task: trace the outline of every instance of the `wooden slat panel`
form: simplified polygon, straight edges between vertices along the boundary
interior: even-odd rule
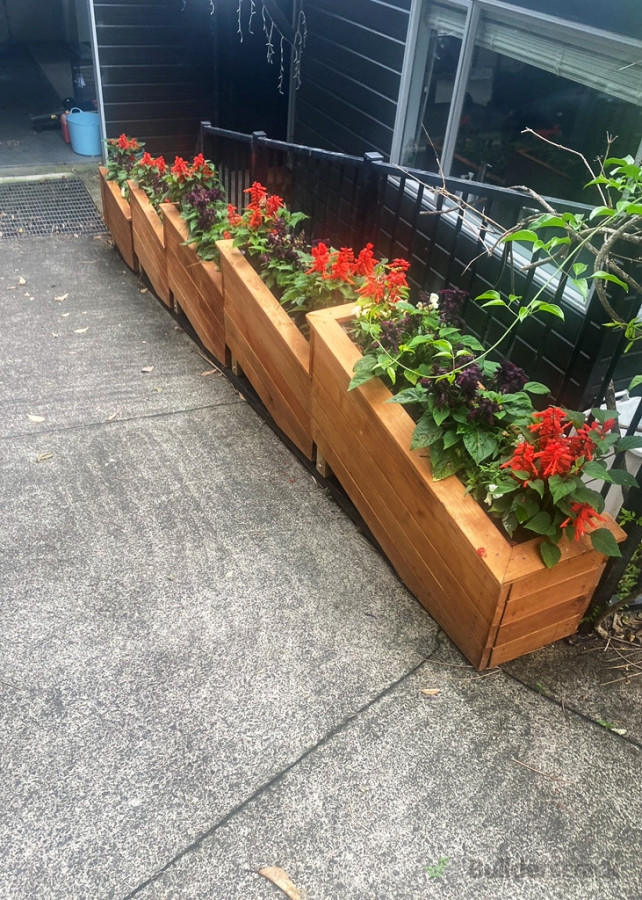
[[[538,585],[536,578],[532,577],[513,583],[510,595],[502,621],[507,623],[559,604],[566,598],[573,597],[593,590],[596,585],[604,566],[604,558],[595,554],[593,564],[589,565],[586,555],[569,560],[569,565],[562,568],[557,567],[542,573],[542,585]],[[557,582],[548,577],[548,571],[558,576]],[[527,593],[524,589],[524,581],[531,587]]]
[[[219,242],[225,301],[225,324],[228,346],[239,362],[276,423],[297,445],[307,455],[312,458],[310,403],[309,344],[256,273],[230,241]]]
[[[350,426],[332,407],[332,403],[318,382],[313,381],[313,439],[348,495],[357,508],[393,566],[406,585],[443,629],[455,642],[476,667],[485,668],[490,651],[489,640],[493,628],[457,586],[456,594],[460,601],[452,603],[452,591],[445,588],[439,579],[443,575],[452,586],[452,580],[442,566],[438,573],[430,564],[430,539],[426,536],[421,549],[417,549],[415,537],[416,525],[401,509],[400,521],[392,529],[390,511],[394,506],[396,499],[392,486],[387,492],[381,489],[378,466],[362,445],[356,453],[354,440],[348,440]],[[378,483],[378,490],[368,490],[367,485]],[[332,410],[326,415],[322,409]]]
[[[193,247],[184,243],[188,238],[188,229],[177,208],[166,204],[164,222],[168,283],[171,291],[205,347],[220,361],[225,364],[226,354],[223,290],[221,272],[214,263],[201,260]]]
[[[128,266],[135,272],[139,271],[138,261],[134,252],[130,203],[123,196],[117,184],[106,179],[107,170],[104,166],[99,168],[101,195],[103,210],[103,218],[121,255]]]
[[[228,315],[226,301],[225,308],[225,329],[229,348],[240,364],[244,373],[257,392],[263,403],[277,425],[286,435],[309,459],[313,459],[313,446],[310,423],[302,423],[294,413],[288,401],[279,390],[279,385],[272,379],[271,374],[263,364],[262,356],[254,352],[254,348],[250,345],[244,332],[238,328],[235,320]]]
[[[485,584],[494,596],[497,585],[503,581],[503,575],[512,548],[455,477],[433,482],[426,452],[409,451],[414,424],[404,407],[387,402],[392,396],[380,380],[374,379],[355,391],[347,392],[354,364],[361,354],[335,320],[342,314],[327,310],[308,315],[312,331],[312,368],[338,408],[349,409],[348,418],[354,422],[353,428],[377,428],[378,440],[383,441],[382,454],[387,457],[386,466],[406,469],[399,485],[400,500],[416,511],[419,520],[428,515],[440,515],[443,508],[449,509],[448,538],[462,543],[476,551],[483,547],[486,554],[477,556],[469,564],[472,576],[470,588],[479,592]],[[417,491],[422,494],[421,504],[417,500]],[[349,312],[352,306],[337,308]]]
[[[144,192],[134,182],[130,181],[130,203],[132,214],[132,222],[134,249],[139,261],[140,267],[149,280],[155,293],[166,305],[170,306],[170,291],[168,283],[163,224],[161,219]]]
[[[535,650],[575,633],[582,614],[569,617],[567,620],[554,622],[537,632],[526,635],[496,647],[491,654],[489,666],[496,666]]]

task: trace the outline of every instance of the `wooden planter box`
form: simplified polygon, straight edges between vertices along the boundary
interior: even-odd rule
[[[155,293],[168,306],[172,305],[167,273],[164,232],[162,219],[143,190],[133,181],[129,182],[134,252],[138,258],[140,269],[147,277]]]
[[[223,288],[221,270],[214,262],[204,261],[199,257],[194,247],[185,243],[189,237],[188,228],[177,207],[166,203],[164,210],[164,230],[168,283],[175,302],[179,304],[204,346],[220,361],[227,365],[226,353]]]
[[[314,441],[363,517],[401,578],[464,654],[479,670],[511,660],[575,632],[605,566],[605,557],[593,550],[588,540],[562,543],[562,560],[550,570],[543,565],[538,550],[539,539],[512,546],[455,477],[433,482],[427,451],[409,451],[414,423],[402,406],[385,402],[392,395],[378,378],[349,393],[348,386],[359,350],[341,326],[351,319],[352,305],[311,313],[312,429]],[[625,536],[611,518],[608,525],[619,541]]]
[[[220,262],[223,279],[226,340],[233,357],[239,364],[277,425],[310,460],[313,454],[310,413],[311,385],[309,363],[309,344],[277,300],[232,241],[222,241],[217,244],[220,251]]]
[[[136,272],[138,271],[138,261],[134,252],[132,228],[132,219],[129,201],[124,198],[116,182],[107,180],[107,168],[99,167],[99,177],[104,221],[121,255],[128,266]]]

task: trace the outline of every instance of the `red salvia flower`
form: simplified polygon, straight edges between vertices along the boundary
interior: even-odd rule
[[[349,283],[353,283],[351,276],[355,264],[353,249],[345,247],[334,253],[330,265],[330,271],[323,276],[324,278],[341,280]]]
[[[330,253],[328,247],[322,242],[320,242],[311,248],[311,254],[313,258],[313,265],[307,270],[306,274],[311,274],[314,272],[324,272],[330,258]]]
[[[258,182],[254,182],[251,187],[244,190],[244,193],[250,193],[250,202],[247,206],[251,209],[256,209],[260,207],[267,195],[267,189]]]
[[[376,263],[373,253],[373,243],[368,243],[360,252],[354,265],[353,271],[355,275],[366,276],[372,274]]]
[[[569,524],[573,524],[575,541],[579,541],[585,535],[587,526],[590,525],[592,520],[606,521],[604,517],[599,514],[587,503],[571,502],[571,515],[565,521],[561,523],[561,528],[566,528]]]
[[[232,204],[227,204],[228,221],[231,226],[237,226],[241,223],[242,219],[241,215],[237,211],[236,207]]]
[[[272,194],[265,199],[265,211],[268,217],[274,217],[279,209],[284,206],[284,202],[282,198],[275,194]]]
[[[501,468],[509,468],[514,471],[521,471],[526,472],[532,477],[536,479],[540,479],[540,474],[535,462],[535,447],[527,441],[521,441],[514,450],[513,458],[502,464]]]
[[[189,173],[189,167],[186,161],[181,157],[176,157],[173,165],[171,168],[171,173],[177,177],[180,180],[186,177]]]
[[[550,438],[545,444],[542,450],[533,454],[533,458],[540,460],[541,470],[541,478],[547,479],[555,475],[562,476],[569,473],[576,459],[576,455],[570,442],[562,439],[554,439]]]

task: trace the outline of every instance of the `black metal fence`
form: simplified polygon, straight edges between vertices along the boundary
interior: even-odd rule
[[[522,296],[524,303],[545,291],[547,299],[563,307],[565,322],[549,316],[527,318],[500,352],[524,368],[531,378],[547,383],[556,403],[580,410],[600,405],[609,388],[624,389],[635,372],[642,371],[642,351],[623,356],[625,341],[618,331],[602,327],[608,319],[595,295],[585,304],[563,277],[547,281],[541,270],[524,265],[530,258],[510,259],[519,248],[497,245],[497,236],[535,210],[530,195],[506,188],[391,165],[375,152],[358,157],[269,139],[264,133],[240,134],[201,123],[201,150],[216,163],[231,203],[244,206],[243,192],[256,180],[284,198],[289,208],[305,213],[307,236],[339,246],[352,246],[357,250],[370,241],[378,257],[410,259],[409,281],[416,292],[432,292],[451,285],[467,290],[472,298],[490,289]],[[506,329],[505,313],[495,307],[484,309],[471,298],[463,312],[469,330],[488,346],[494,344]],[[640,539],[633,528],[622,559],[611,563],[597,599],[601,604],[609,599]],[[637,519],[642,517],[642,489],[632,489],[625,503]],[[628,425],[627,434],[635,433],[642,418],[642,403]],[[565,210],[583,211],[591,207],[562,201]],[[624,315],[637,313],[633,299]],[[625,460],[616,459],[615,465],[624,465]]]

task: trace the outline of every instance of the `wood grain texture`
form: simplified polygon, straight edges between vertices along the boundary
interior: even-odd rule
[[[205,347],[222,363],[226,365],[226,350],[223,289],[220,269],[215,263],[200,259],[194,247],[185,243],[189,237],[188,227],[177,208],[166,203],[163,220],[169,289]]]
[[[156,211],[143,190],[137,186],[135,182],[129,181],[134,251],[138,259],[140,268],[147,277],[155,293],[167,306],[171,306],[171,299],[168,281],[163,222],[161,216]]]
[[[309,345],[299,330],[238,249],[234,248],[231,241],[222,241],[218,243],[223,280],[225,329],[227,345],[277,425],[309,459],[313,458],[310,409],[311,381],[309,367]]]
[[[351,318],[351,305],[308,314],[311,330],[312,424],[314,440],[405,583],[477,669],[507,661],[574,632],[585,611],[604,565],[604,556],[594,551],[588,541],[565,543],[562,561],[550,570],[545,567],[537,550],[539,538],[513,547],[455,477],[434,482],[427,453],[408,450],[414,424],[402,406],[386,402],[392,395],[378,378],[353,391],[347,391],[354,364],[361,354],[342,327]],[[623,532],[610,519],[609,527],[619,540]]]
[[[116,182],[107,180],[107,169],[99,166],[99,178],[104,221],[125,263],[135,272],[139,271],[138,261],[134,251],[132,228],[131,208],[128,200],[124,198]]]

